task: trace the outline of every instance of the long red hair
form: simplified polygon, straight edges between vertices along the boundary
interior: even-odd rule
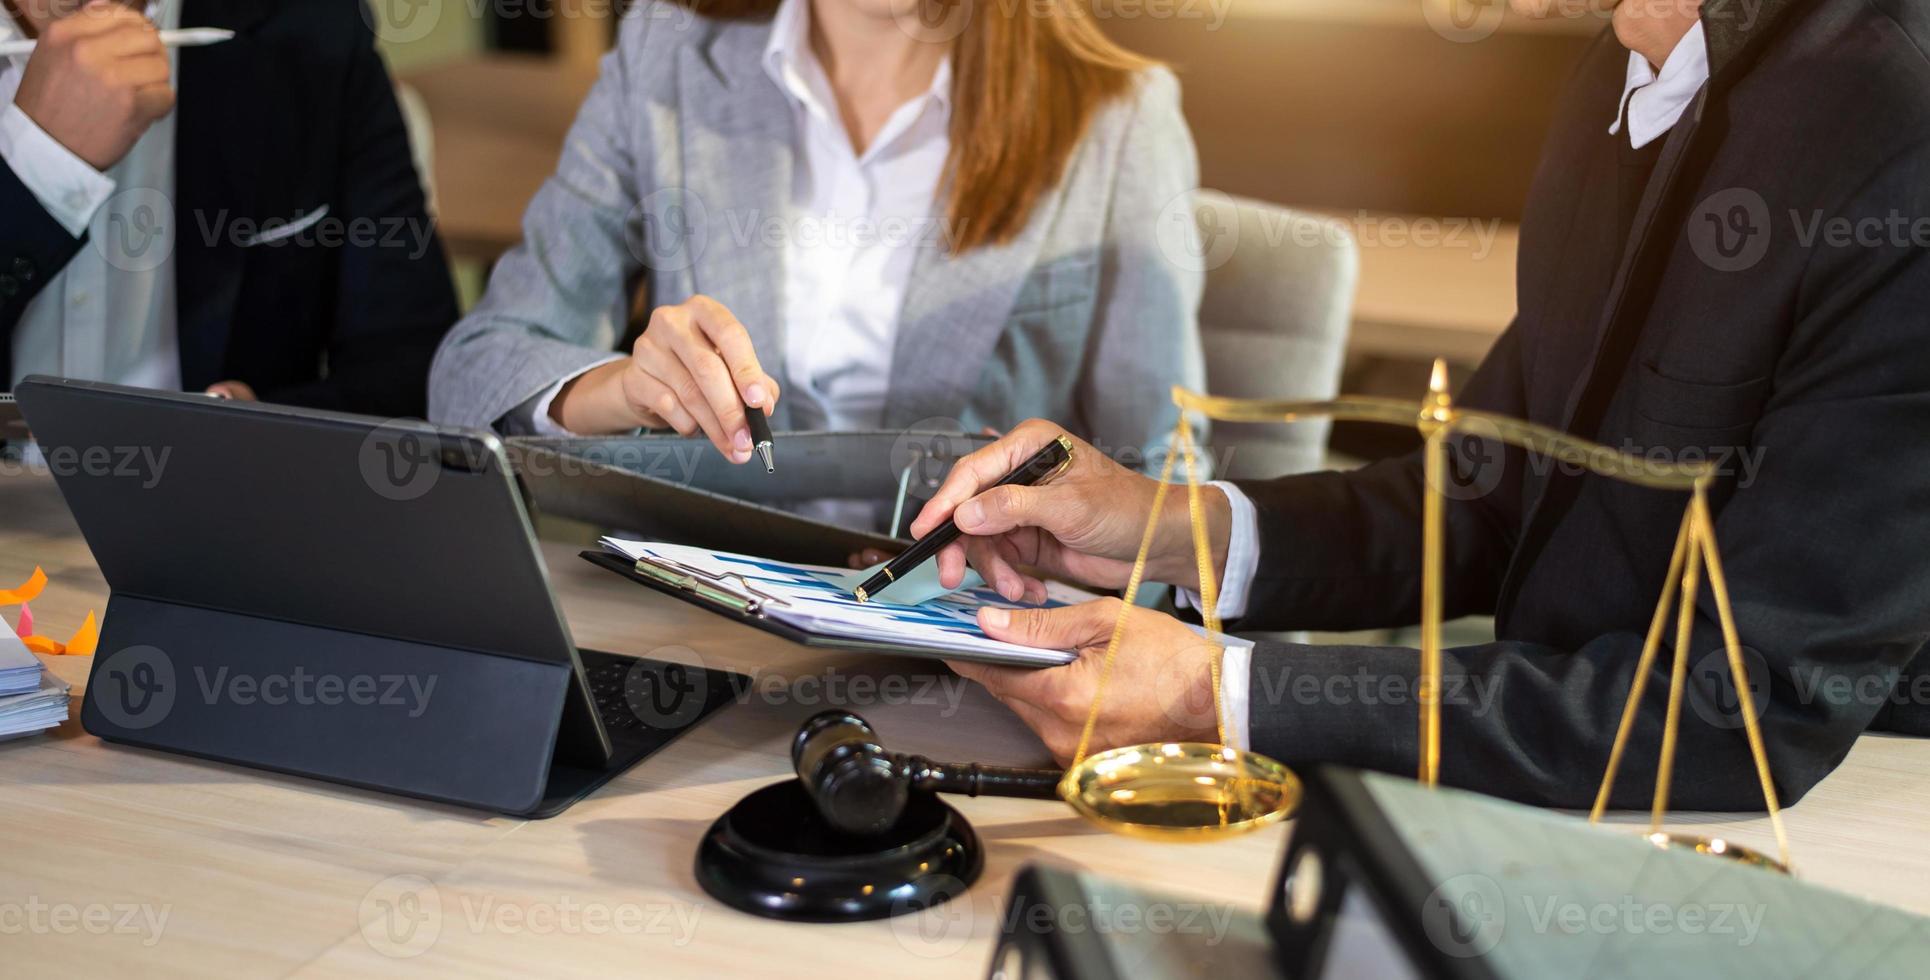
[[[1038,202],[1059,180],[1093,116],[1106,102],[1129,91],[1135,73],[1155,63],[1121,47],[1101,34],[1084,0],[918,0],[936,14],[969,18],[953,47],[953,101],[945,179],[945,215],[950,248],[958,254],[983,245],[1008,243],[1025,228]],[[765,19],[774,15],[781,0],[674,0],[697,13],[720,19]]]

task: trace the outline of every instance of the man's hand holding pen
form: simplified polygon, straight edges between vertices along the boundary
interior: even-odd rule
[[[98,172],[107,170],[124,158],[151,125],[174,109],[175,99],[168,54],[154,25],[140,13],[117,4],[97,0],[75,15],[61,18],[47,25],[26,67],[13,102],[48,135]]]
[[[988,446],[961,459],[910,527],[920,538],[951,519],[965,535],[939,553],[941,583],[955,588],[969,563],[1007,599],[1044,600],[1045,586],[1021,566],[1099,588],[1121,588],[1127,581],[1156,495],[1157,481],[1129,470],[1075,438],[1070,466],[1052,479],[1034,486],[993,486],[1006,474],[1064,432],[1055,425],[1032,419]],[[1210,669],[1222,652],[1178,620],[1149,608],[1124,608],[1118,599],[1104,599],[1067,607],[1017,611],[981,609],[978,625],[992,638],[1025,645],[1075,650],[1080,658],[1062,668],[1032,669],[953,662],[955,672],[982,684],[1039,735],[1058,762],[1069,762],[1096,691],[1105,649],[1122,610],[1128,621],[1093,744],[1104,746],[1163,740],[1218,740]],[[1159,514],[1146,579],[1197,590],[1198,578],[1184,485],[1171,488]],[[1222,573],[1231,531],[1231,508],[1219,490],[1203,489],[1202,497],[1217,575]]]
[[[950,588],[961,582],[968,562],[1006,599],[1044,600],[1044,583],[1020,569],[1025,566],[1084,585],[1117,590],[1126,584],[1156,492],[1156,481],[1120,465],[1076,437],[1070,466],[1052,479],[1035,486],[993,486],[1009,472],[1064,432],[1052,423],[1030,419],[995,442],[960,459],[909,527],[914,537],[922,537],[951,519],[966,536],[939,553],[940,582]],[[1197,590],[1198,580],[1184,485],[1170,490],[1160,515],[1146,579]],[[1231,529],[1231,509],[1223,494],[1207,488],[1202,496],[1215,564],[1222,569]]]

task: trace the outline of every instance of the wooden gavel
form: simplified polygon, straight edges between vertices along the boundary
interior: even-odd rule
[[[922,792],[1058,800],[1061,771],[933,762],[926,757],[886,751],[878,742],[876,730],[861,717],[848,711],[830,710],[811,717],[800,728],[793,742],[793,761],[799,781],[825,821],[841,832],[865,837],[887,832],[901,817],[913,792]]]

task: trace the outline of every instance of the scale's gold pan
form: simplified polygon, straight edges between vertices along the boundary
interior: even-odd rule
[[[1059,794],[1084,817],[1101,827],[1127,835],[1174,841],[1207,841],[1240,834],[1283,820],[1296,810],[1302,795],[1302,783],[1289,768],[1265,756],[1211,743],[1175,742],[1122,747],[1087,757],[1066,772]]]
[[[1724,839],[1657,831],[1646,835],[1646,840],[1659,849],[1685,849],[1786,875],[1790,874],[1790,869],[1786,864],[1754,849]]]

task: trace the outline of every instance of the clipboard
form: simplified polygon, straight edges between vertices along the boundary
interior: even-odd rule
[[[510,438],[505,451],[535,507],[543,512],[625,532],[628,536],[744,553],[804,564],[843,566],[848,556],[869,548],[900,549],[906,542],[874,531],[843,527],[794,512],[796,504],[825,499],[872,501],[883,524],[902,486],[907,492],[902,521],[908,523],[959,457],[990,443],[991,438],[955,432],[913,430],[905,431],[776,433],[777,472],[767,474],[761,466],[731,464],[704,439],[669,435],[647,435],[612,438]]]
[[[736,622],[806,647],[898,655],[930,660],[960,660],[1037,669],[1056,665],[973,650],[952,650],[900,643],[815,633],[766,615],[765,603],[784,601],[763,594],[747,582],[734,582],[696,570],[642,561],[632,562],[624,556],[609,551],[595,549],[582,551],[579,557],[650,589],[679,599]]]

